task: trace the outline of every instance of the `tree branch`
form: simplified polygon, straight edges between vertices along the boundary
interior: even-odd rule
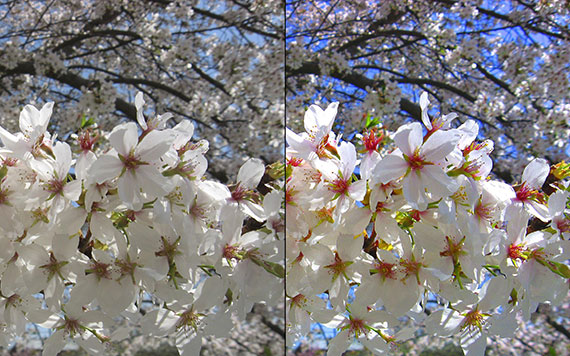
[[[555,321],[548,315],[546,317],[546,322],[556,330],[564,335],[569,339],[570,339],[570,331],[566,329],[563,325],[559,324]]]

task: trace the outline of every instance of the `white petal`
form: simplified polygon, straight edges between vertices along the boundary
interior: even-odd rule
[[[82,192],[82,184],[81,180],[74,180],[66,183],[63,189],[63,194],[65,198],[71,201],[75,201],[78,200]]]
[[[179,318],[173,312],[161,308],[156,310],[151,311],[144,315],[144,316],[141,320],[142,333],[146,335],[159,336],[164,336],[170,334],[174,328],[175,328]]]
[[[289,147],[298,153],[299,156],[302,157],[307,158],[311,152],[314,152],[316,148],[315,145],[301,136],[287,128],[286,129],[286,142]]]
[[[541,188],[549,173],[550,169],[548,162],[545,159],[537,158],[530,162],[523,171],[522,180],[527,183],[531,187],[536,189]]]
[[[262,207],[255,203],[253,203],[249,201],[243,201],[239,203],[239,207],[243,213],[253,218],[259,222],[263,222],[266,218],[265,213]]]
[[[346,351],[350,344],[348,330],[343,330],[334,337],[329,344],[329,347],[326,356],[340,356]]]
[[[404,180],[403,187],[404,196],[408,202],[413,208],[421,211],[426,210],[428,204],[426,194],[423,186],[421,180],[420,180],[416,171],[412,171]]]
[[[418,301],[420,293],[420,290],[415,278],[411,277],[407,279],[405,284],[399,281],[390,281],[393,283],[385,284],[385,288],[381,288],[380,293],[380,297],[386,308],[386,310],[393,314],[394,317],[398,317],[402,316],[410,310]]]
[[[123,168],[123,164],[117,156],[108,154],[100,157],[92,164],[88,171],[89,182],[95,182],[99,184],[119,176]]]
[[[458,132],[453,130],[445,131],[439,130],[434,132],[423,145],[420,151],[420,155],[428,162],[439,162],[443,160],[448,154],[452,152],[456,145],[460,137],[457,133]]]
[[[144,165],[136,168],[135,175],[139,185],[145,193],[152,197],[159,197],[163,196],[168,193],[169,187],[168,181],[154,166]]]
[[[448,196],[455,192],[459,187],[459,183],[453,178],[444,173],[442,169],[438,166],[432,165],[427,165],[421,168],[421,173],[422,185],[427,188],[429,192],[435,195],[435,198],[444,197]]]
[[[19,121],[19,126],[22,133],[28,134],[32,133],[39,123],[40,111],[32,105],[26,105],[20,114]]]
[[[42,356],[55,356],[62,350],[66,343],[64,336],[65,331],[62,329],[58,330],[49,337],[44,344],[44,348],[42,352]]]
[[[134,210],[140,210],[142,207],[142,203],[140,195],[140,187],[138,183],[135,178],[130,171],[126,171],[124,175],[119,178],[118,183],[118,190],[120,199],[130,208]]]
[[[463,317],[457,313],[450,309],[444,309],[433,312],[425,321],[426,332],[431,335],[444,336],[449,336],[455,333],[458,329],[463,321]]]
[[[133,148],[134,149],[137,144],[138,140],[138,132],[136,124],[134,122],[130,122],[125,124],[117,126],[114,128],[109,137],[110,142],[117,152],[123,156],[128,156]]]
[[[415,122],[400,127],[394,136],[394,140],[399,149],[407,156],[412,157],[416,149],[422,144],[423,140],[423,135],[421,123]]]
[[[145,120],[143,114],[143,110],[142,108],[145,103],[142,92],[137,92],[136,96],[135,97],[135,106],[137,113],[137,121],[143,130],[145,130],[148,128]]]
[[[486,333],[477,331],[469,331],[462,335],[461,342],[461,346],[465,353],[465,356],[475,356],[484,355],[487,344],[487,337]]]
[[[71,292],[70,302],[67,304],[74,307],[80,308],[86,305],[92,301],[95,297],[97,293],[98,288],[98,284],[96,280],[97,277],[93,274],[90,274],[79,279],[77,283],[73,288]]]
[[[363,235],[359,235],[355,236],[351,234],[349,235],[343,234],[338,236],[337,241],[337,249],[342,260],[346,261],[350,261],[355,259],[359,255],[362,250],[363,242]]]
[[[355,200],[358,201],[364,199],[367,189],[367,184],[365,180],[358,180],[360,181],[353,182],[348,188],[348,192],[350,197]]]
[[[56,158],[56,171],[59,179],[63,179],[69,172],[70,167],[72,163],[72,155],[70,147],[67,143],[57,142],[53,148],[53,151]]]
[[[135,155],[145,162],[154,162],[159,160],[170,148],[170,146],[174,138],[174,136],[165,131],[161,131],[153,130],[147,134],[137,146],[135,150]]]
[[[252,158],[247,161],[240,167],[237,178],[237,181],[241,183],[242,186],[249,189],[253,189],[257,186],[263,175],[265,171],[265,167],[262,161],[258,159]]]
[[[444,234],[439,230],[427,224],[419,222],[414,225],[413,229],[414,237],[414,241],[421,247],[429,251],[433,251],[438,253],[444,250],[447,245]]]
[[[343,215],[343,223],[339,226],[340,230],[344,233],[350,234],[354,236],[361,234],[365,230],[369,223],[372,214],[369,208],[365,207],[360,208],[355,208],[351,209]]]
[[[198,287],[196,292],[197,298],[194,304],[195,310],[206,310],[218,304],[222,301],[227,288],[224,285],[222,279],[214,276],[208,278]]]
[[[544,222],[548,222],[550,219],[548,208],[544,205],[533,201],[529,201],[531,202],[524,203],[524,205],[527,211]]]
[[[353,172],[356,165],[356,151],[354,146],[352,143],[342,141],[338,147],[338,152],[341,159],[341,170],[344,179],[348,179]]]
[[[432,130],[432,125],[428,115],[427,108],[430,102],[428,98],[428,94],[427,92],[423,92],[420,97],[420,102],[419,102],[422,114],[422,121],[428,130]]]
[[[75,337],[74,340],[80,347],[86,351],[91,355],[100,355],[105,354],[105,346],[94,336],[89,336],[84,339],[80,337]]]
[[[378,162],[373,170],[371,179],[376,182],[378,181],[385,184],[402,176],[406,173],[408,166],[407,162],[401,157],[394,154],[390,154],[382,159],[380,162]]]
[[[102,309],[110,316],[118,315],[122,312],[134,301],[135,297],[136,288],[134,287],[130,278],[123,278],[121,281],[122,285],[112,280],[106,279],[102,279],[99,284],[97,299]]]

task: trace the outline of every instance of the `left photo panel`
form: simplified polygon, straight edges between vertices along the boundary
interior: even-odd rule
[[[282,1],[103,0],[65,1],[14,1],[0,3],[0,311],[0,353],[35,355],[283,355],[285,349],[284,272],[284,179],[284,17]]]

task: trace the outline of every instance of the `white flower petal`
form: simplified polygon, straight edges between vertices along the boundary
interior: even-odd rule
[[[439,130],[434,132],[421,147],[420,154],[426,161],[435,163],[444,160],[447,155],[453,151],[460,137],[457,132],[454,130],[445,131]]]
[[[258,159],[252,158],[245,162],[240,168],[237,177],[237,181],[241,183],[241,187],[242,186],[248,189],[253,189],[257,186],[263,175],[265,171],[265,167],[262,161]]]
[[[390,154],[382,159],[380,162],[378,162],[373,170],[371,179],[374,181],[378,181],[385,184],[402,176],[407,172],[408,166],[407,162],[403,158],[399,156],[394,154]]]
[[[537,189],[541,188],[549,173],[550,169],[548,162],[544,159],[540,158],[536,158],[527,165],[524,170],[522,176],[522,181],[527,183],[531,188]]]
[[[137,121],[143,130],[145,130],[148,128],[145,120],[143,114],[143,110],[142,108],[145,103],[142,92],[137,92],[136,96],[135,97],[135,106],[137,113]]]
[[[423,135],[421,123],[415,122],[400,127],[397,131],[394,136],[394,140],[399,149],[406,155],[410,157],[414,155],[415,150],[422,144],[423,140]]]
[[[428,115],[427,108],[430,102],[428,98],[428,94],[427,92],[423,92],[420,97],[420,102],[419,102],[422,114],[422,121],[428,130],[432,130],[432,125]]]
[[[115,127],[109,136],[109,140],[111,144],[119,154],[123,156],[127,156],[132,152],[130,151],[136,147],[138,140],[138,132],[136,124],[134,122],[130,122]]]
[[[112,179],[119,176],[123,168],[123,164],[117,156],[109,154],[100,157],[92,164],[88,171],[89,181],[99,184]]]

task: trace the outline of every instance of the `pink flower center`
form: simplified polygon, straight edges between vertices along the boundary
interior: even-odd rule
[[[335,252],[335,261],[331,264],[330,264],[324,267],[328,269],[329,269],[329,273],[333,274],[333,279],[335,279],[341,274],[345,274],[347,268],[352,262],[350,261],[346,262],[342,261],[338,253],[339,252]]]
[[[447,249],[441,252],[440,251],[440,256],[445,257],[451,257],[454,263],[457,263],[458,260],[461,255],[465,255],[468,253],[467,252],[463,250],[463,244],[465,240],[464,236],[459,242],[455,242],[451,237],[447,236],[446,237],[445,237],[447,241],[448,246]]]
[[[348,192],[349,184],[348,180],[342,179],[343,178],[338,178],[330,183],[329,187],[330,188],[328,189],[337,194],[341,194],[342,195]]]
[[[527,257],[525,254],[526,250],[523,245],[523,244],[516,245],[514,244],[510,244],[507,248],[507,256],[513,260],[519,259],[519,260],[523,261],[527,259]]]
[[[423,266],[421,262],[416,261],[412,260],[403,260],[403,258],[400,262],[400,266],[402,266],[404,271],[405,275],[404,279],[412,275],[416,276],[418,280],[418,284],[420,284],[419,277],[419,272],[422,267]]]
[[[476,328],[480,330],[481,330],[484,322],[484,314],[482,313],[476,308],[477,309],[469,311],[465,314],[464,315],[463,323],[461,328],[463,329],[467,328],[471,330]]]
[[[228,260],[234,259],[239,260],[241,259],[239,255],[239,250],[238,246],[226,244],[223,249],[222,256]]]
[[[288,186],[286,189],[285,196],[285,201],[287,205],[294,203],[294,196],[296,192],[296,191],[293,190],[293,188]]]
[[[348,325],[349,333],[355,335],[353,336],[357,337],[362,334],[366,334],[366,325],[364,320],[357,318],[355,318],[351,316],[348,322]]]
[[[0,188],[0,205],[5,204],[7,202],[8,198],[8,192],[7,188]]]
[[[91,268],[85,272],[90,272],[95,274],[98,280],[102,279],[103,278],[107,279],[111,279],[111,275],[110,264],[107,264],[99,262],[93,262]]]
[[[570,220],[566,219],[561,219],[557,221],[556,220],[556,225],[557,229],[561,232],[570,232]],[[1,204],[1,200],[0,198],[0,202]],[[1,198],[1,194],[0,196]]]
[[[307,299],[303,294],[299,294],[292,298],[291,299],[291,305],[302,306],[306,303]]]
[[[135,157],[133,153],[132,153],[125,157],[124,157],[120,155],[119,156],[121,159],[126,170],[134,171],[140,164],[140,161]]]
[[[526,182],[523,182],[523,183],[520,187],[516,192],[516,200],[523,202],[526,201],[531,197],[537,193],[537,191],[532,189]]]
[[[382,132],[380,135],[376,136],[376,132],[373,128],[372,130],[364,135],[362,139],[364,147],[367,152],[373,152],[377,150],[380,143],[383,139],[384,136]]]
[[[491,220],[492,216],[493,208],[489,205],[485,205],[479,200],[475,208],[475,215],[479,218],[483,220]]]
[[[375,263],[375,269],[372,271],[375,272],[381,276],[383,281],[387,279],[397,279],[396,275],[396,271],[395,264],[388,263],[386,262],[380,261]]]
[[[15,158],[6,158],[3,160],[3,164],[9,167],[15,166],[17,164],[18,160]]]
[[[79,142],[79,145],[82,151],[86,152],[87,151],[92,151],[94,145],[98,138],[98,136],[91,136],[89,130],[85,130],[80,134],[78,138]]]
[[[419,149],[417,149],[411,157],[404,155],[404,158],[407,162],[410,169],[416,171],[416,170],[420,170],[426,165],[432,164],[432,163],[424,161],[423,157],[421,157],[419,153]]]
[[[287,164],[293,166],[293,167],[297,167],[301,165],[303,163],[303,159],[301,158],[292,157],[288,160]]]
[[[53,194],[59,194],[63,192],[64,183],[62,180],[54,179],[53,179],[48,182],[46,187],[47,191]]]
[[[239,182],[238,183],[231,192],[231,200],[238,202],[239,202],[245,199],[247,195],[248,191],[245,187],[241,186]]]
[[[78,320],[65,317],[64,329],[72,336],[79,332],[80,334],[81,328],[81,326]]]
[[[176,325],[177,328],[182,328],[188,331],[193,330],[196,332],[198,329],[199,318],[200,314],[194,312],[193,308],[190,308],[179,315],[180,317]]]

